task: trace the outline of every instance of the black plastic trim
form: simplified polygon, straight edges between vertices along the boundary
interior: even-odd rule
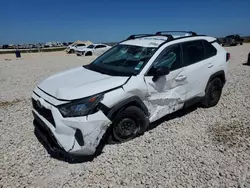
[[[137,106],[139,106],[143,111],[146,115],[147,116],[149,116],[149,112],[147,108],[141,99],[137,96],[133,96],[129,98],[128,98],[117,104],[113,107],[111,109],[107,107],[103,104],[102,103],[102,108],[101,108],[104,114],[106,114],[106,116],[110,119],[112,119],[113,118],[115,113],[120,110],[127,105],[131,103],[134,103],[135,102]]]
[[[207,85],[205,91],[207,90],[207,87],[210,82],[215,78],[219,76],[223,76],[224,80],[225,79],[223,83],[223,86],[225,84],[226,80],[225,76],[225,72],[222,70],[220,71],[219,71],[211,75],[207,83]]]
[[[85,143],[83,137],[82,133],[80,129],[76,129],[75,135],[74,135],[76,140],[80,146],[84,146]]]

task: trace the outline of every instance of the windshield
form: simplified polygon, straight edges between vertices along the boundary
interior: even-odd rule
[[[93,49],[94,47],[94,45],[89,45],[87,48]]]
[[[110,50],[92,62],[88,67],[90,69],[107,74],[108,74],[116,76],[129,76],[138,74],[139,72],[144,66],[152,56],[157,48],[147,47],[134,46],[128,45],[116,45]]]

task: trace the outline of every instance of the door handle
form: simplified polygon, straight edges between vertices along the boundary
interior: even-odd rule
[[[208,66],[208,68],[210,68],[214,66],[212,63],[209,63]]]
[[[183,75],[180,75],[174,79],[177,81],[182,81],[186,79],[187,77]]]

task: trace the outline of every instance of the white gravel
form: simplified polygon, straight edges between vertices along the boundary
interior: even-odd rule
[[[226,48],[231,54],[229,77],[220,102],[216,107],[208,109],[190,109],[188,113],[184,113],[180,116],[174,115],[161,121],[157,127],[148,131],[142,136],[127,143],[116,145],[109,145],[105,147],[103,153],[92,161],[78,164],[71,164],[51,158],[45,149],[38,141],[33,132],[30,96],[33,88],[41,80],[54,73],[77,65],[81,65],[89,62],[94,58],[78,57],[61,52],[34,54],[24,54],[22,59],[16,60],[14,55],[0,55],[0,181],[0,187],[151,187],[250,187],[250,66],[241,65],[247,60],[247,55],[250,51],[250,44],[244,44],[243,46],[231,47]]]

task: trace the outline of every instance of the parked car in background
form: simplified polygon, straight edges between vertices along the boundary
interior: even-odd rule
[[[63,46],[67,46],[70,45],[66,42],[63,42],[62,44]]]
[[[52,47],[53,46],[52,42],[48,42],[47,43],[46,42],[44,46],[45,48]]]
[[[70,45],[67,47],[66,52],[69,53],[75,53],[76,50],[80,47],[86,47],[87,45],[83,43],[77,43],[79,44]]]
[[[9,49],[9,45],[6,44],[1,47],[4,49]]]
[[[236,34],[237,35],[229,35],[222,39],[221,41],[221,45],[223,46],[227,45],[225,46],[235,46],[239,44],[242,45],[244,41],[244,39],[240,37],[240,36]]]
[[[15,49],[15,45],[13,44],[9,44],[8,47],[10,49]]]
[[[81,47],[77,48],[76,53],[77,56],[90,56],[94,55],[98,56],[103,54],[105,52],[111,48],[112,47],[105,44],[92,44],[86,47]]]

